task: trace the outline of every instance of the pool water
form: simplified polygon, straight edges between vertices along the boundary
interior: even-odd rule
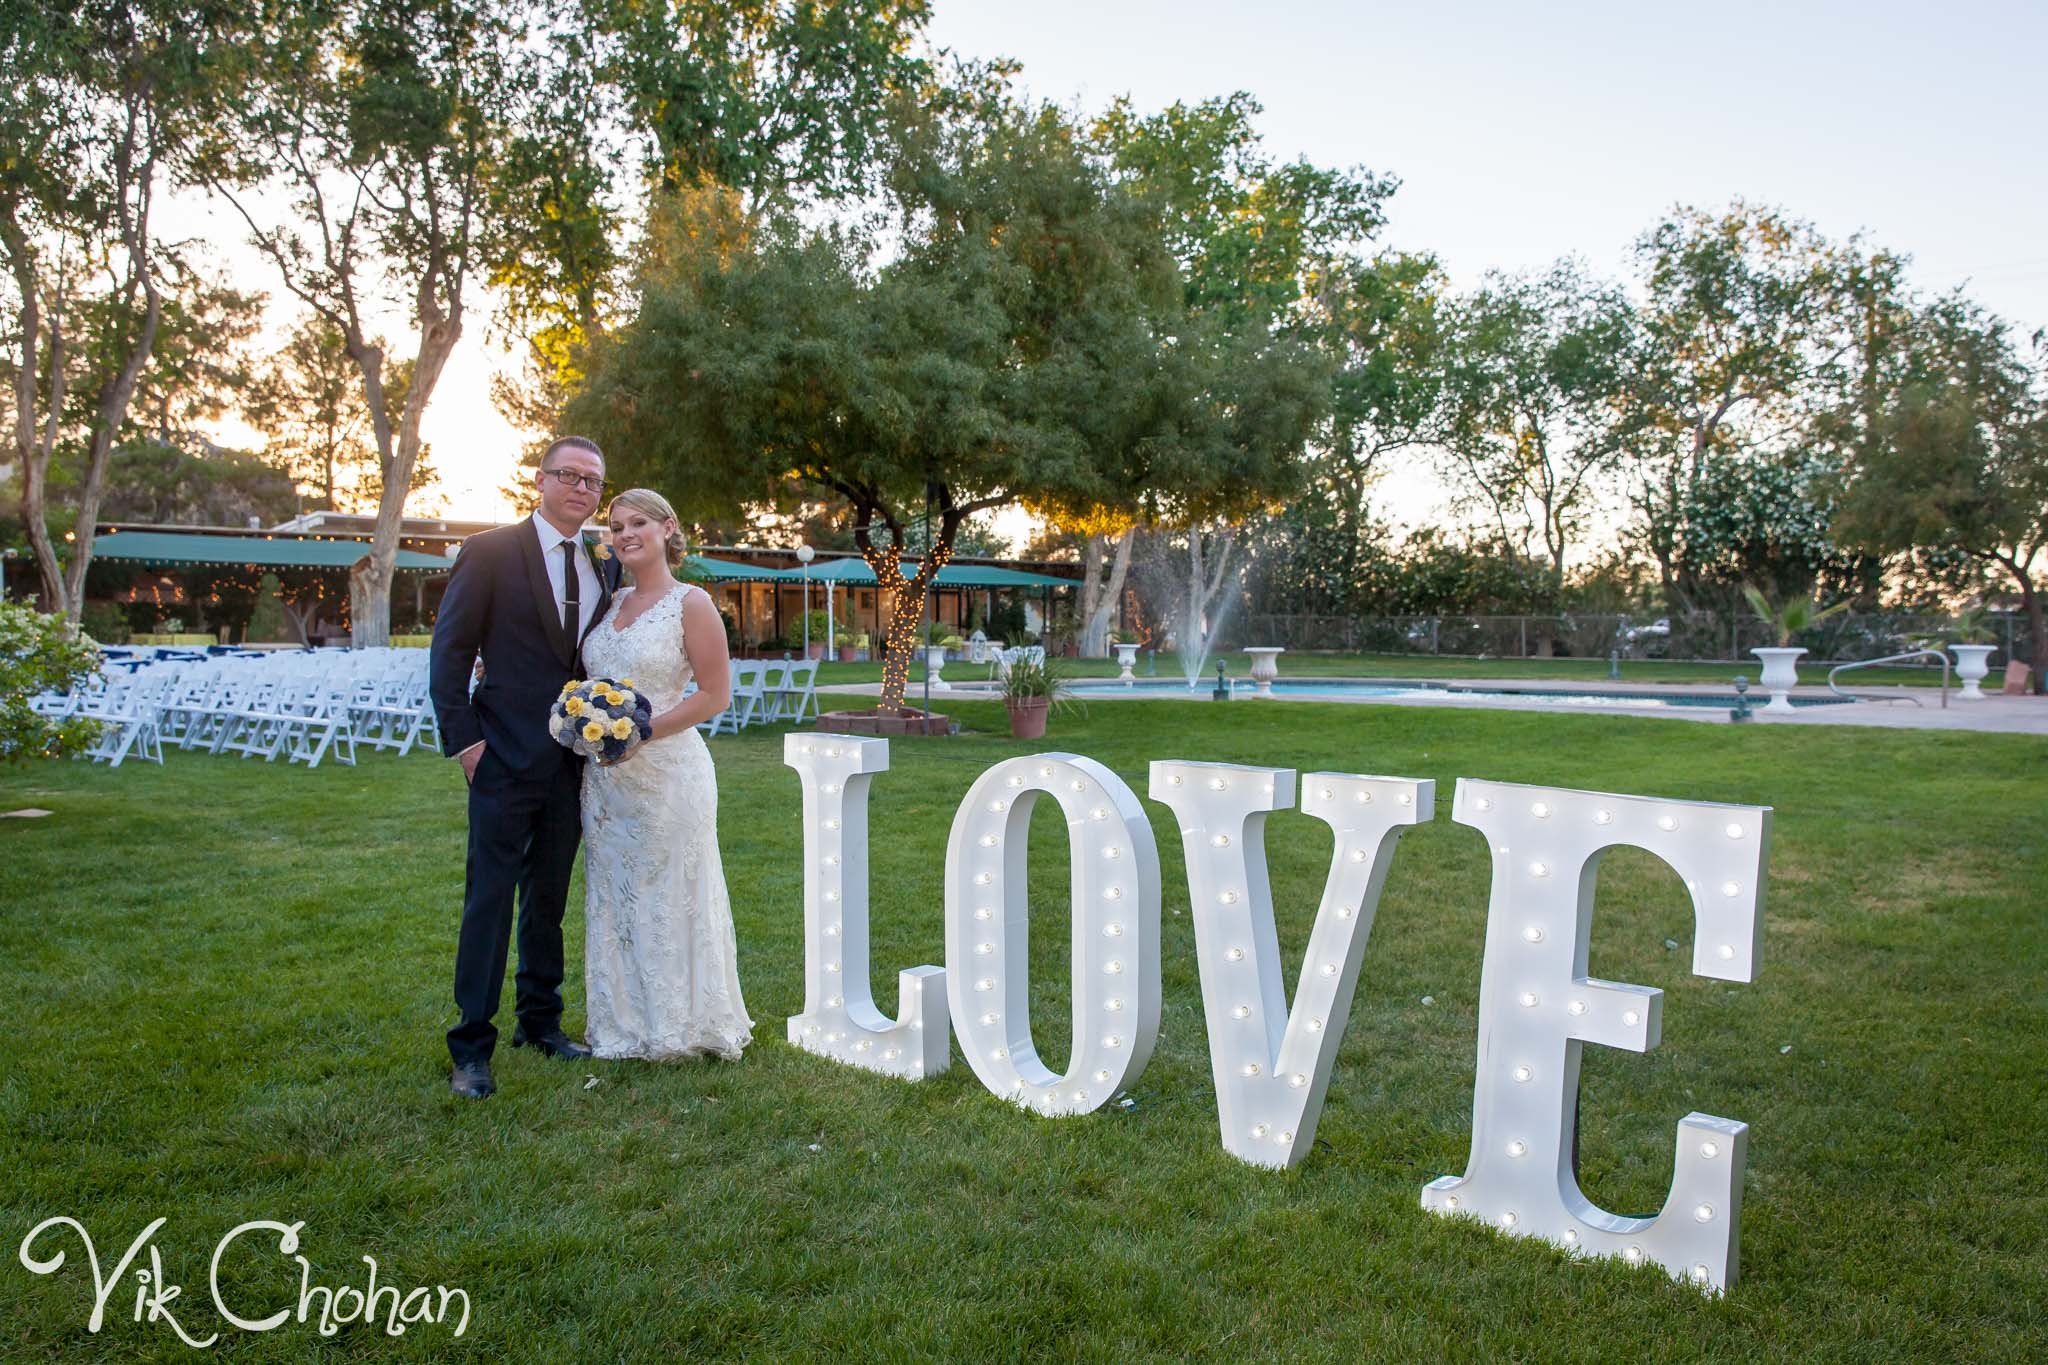
[[[1595,710],[1728,709],[1736,703],[1733,688],[1713,693],[1625,692],[1591,692],[1531,688],[1497,689],[1414,683],[1378,683],[1340,680],[1282,679],[1273,684],[1273,697],[1297,700],[1348,700],[1371,699],[1407,700],[1456,698],[1486,701],[1536,701]],[[1113,682],[1085,685],[1077,690],[1085,694],[1112,692],[1136,696],[1210,699],[1215,683],[1206,679],[1191,690],[1183,681],[1144,678],[1127,686]],[[1793,697],[1790,704],[1800,708],[1841,704],[1845,699],[1829,697]],[[1230,680],[1234,699],[1254,696],[1253,684],[1241,679]],[[1759,708],[1770,699],[1767,692],[1754,688],[1749,693],[1751,708]]]

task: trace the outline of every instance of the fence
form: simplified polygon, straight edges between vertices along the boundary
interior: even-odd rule
[[[1396,654],[1431,654],[1500,658],[1605,657],[1616,651],[1624,658],[1751,662],[1749,648],[1775,643],[1764,624],[1749,616],[1703,612],[1649,620],[1616,615],[1360,617],[1258,614],[1225,619],[1226,647],[1277,645],[1293,650]],[[1904,652],[1942,635],[1951,622],[1945,616],[1898,613],[1840,614],[1793,638],[1814,660],[1845,661],[1873,659]],[[2013,613],[1994,615],[1988,624],[2003,659],[2033,660],[2025,619]]]

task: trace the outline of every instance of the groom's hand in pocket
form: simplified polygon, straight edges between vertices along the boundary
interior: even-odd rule
[[[466,781],[473,785],[476,771],[485,752],[485,743],[479,742],[457,756],[465,774]]]

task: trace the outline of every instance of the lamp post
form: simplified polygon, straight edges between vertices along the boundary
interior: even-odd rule
[[[810,628],[808,598],[808,578],[809,566],[815,555],[814,549],[807,544],[798,546],[795,554],[802,568],[803,578],[803,634],[804,656],[807,661],[810,657]]]

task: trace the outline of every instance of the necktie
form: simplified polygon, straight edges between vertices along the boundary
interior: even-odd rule
[[[575,556],[575,542],[565,539],[561,544],[564,572],[563,624],[565,632],[573,643],[577,640],[580,621],[580,582]]]

